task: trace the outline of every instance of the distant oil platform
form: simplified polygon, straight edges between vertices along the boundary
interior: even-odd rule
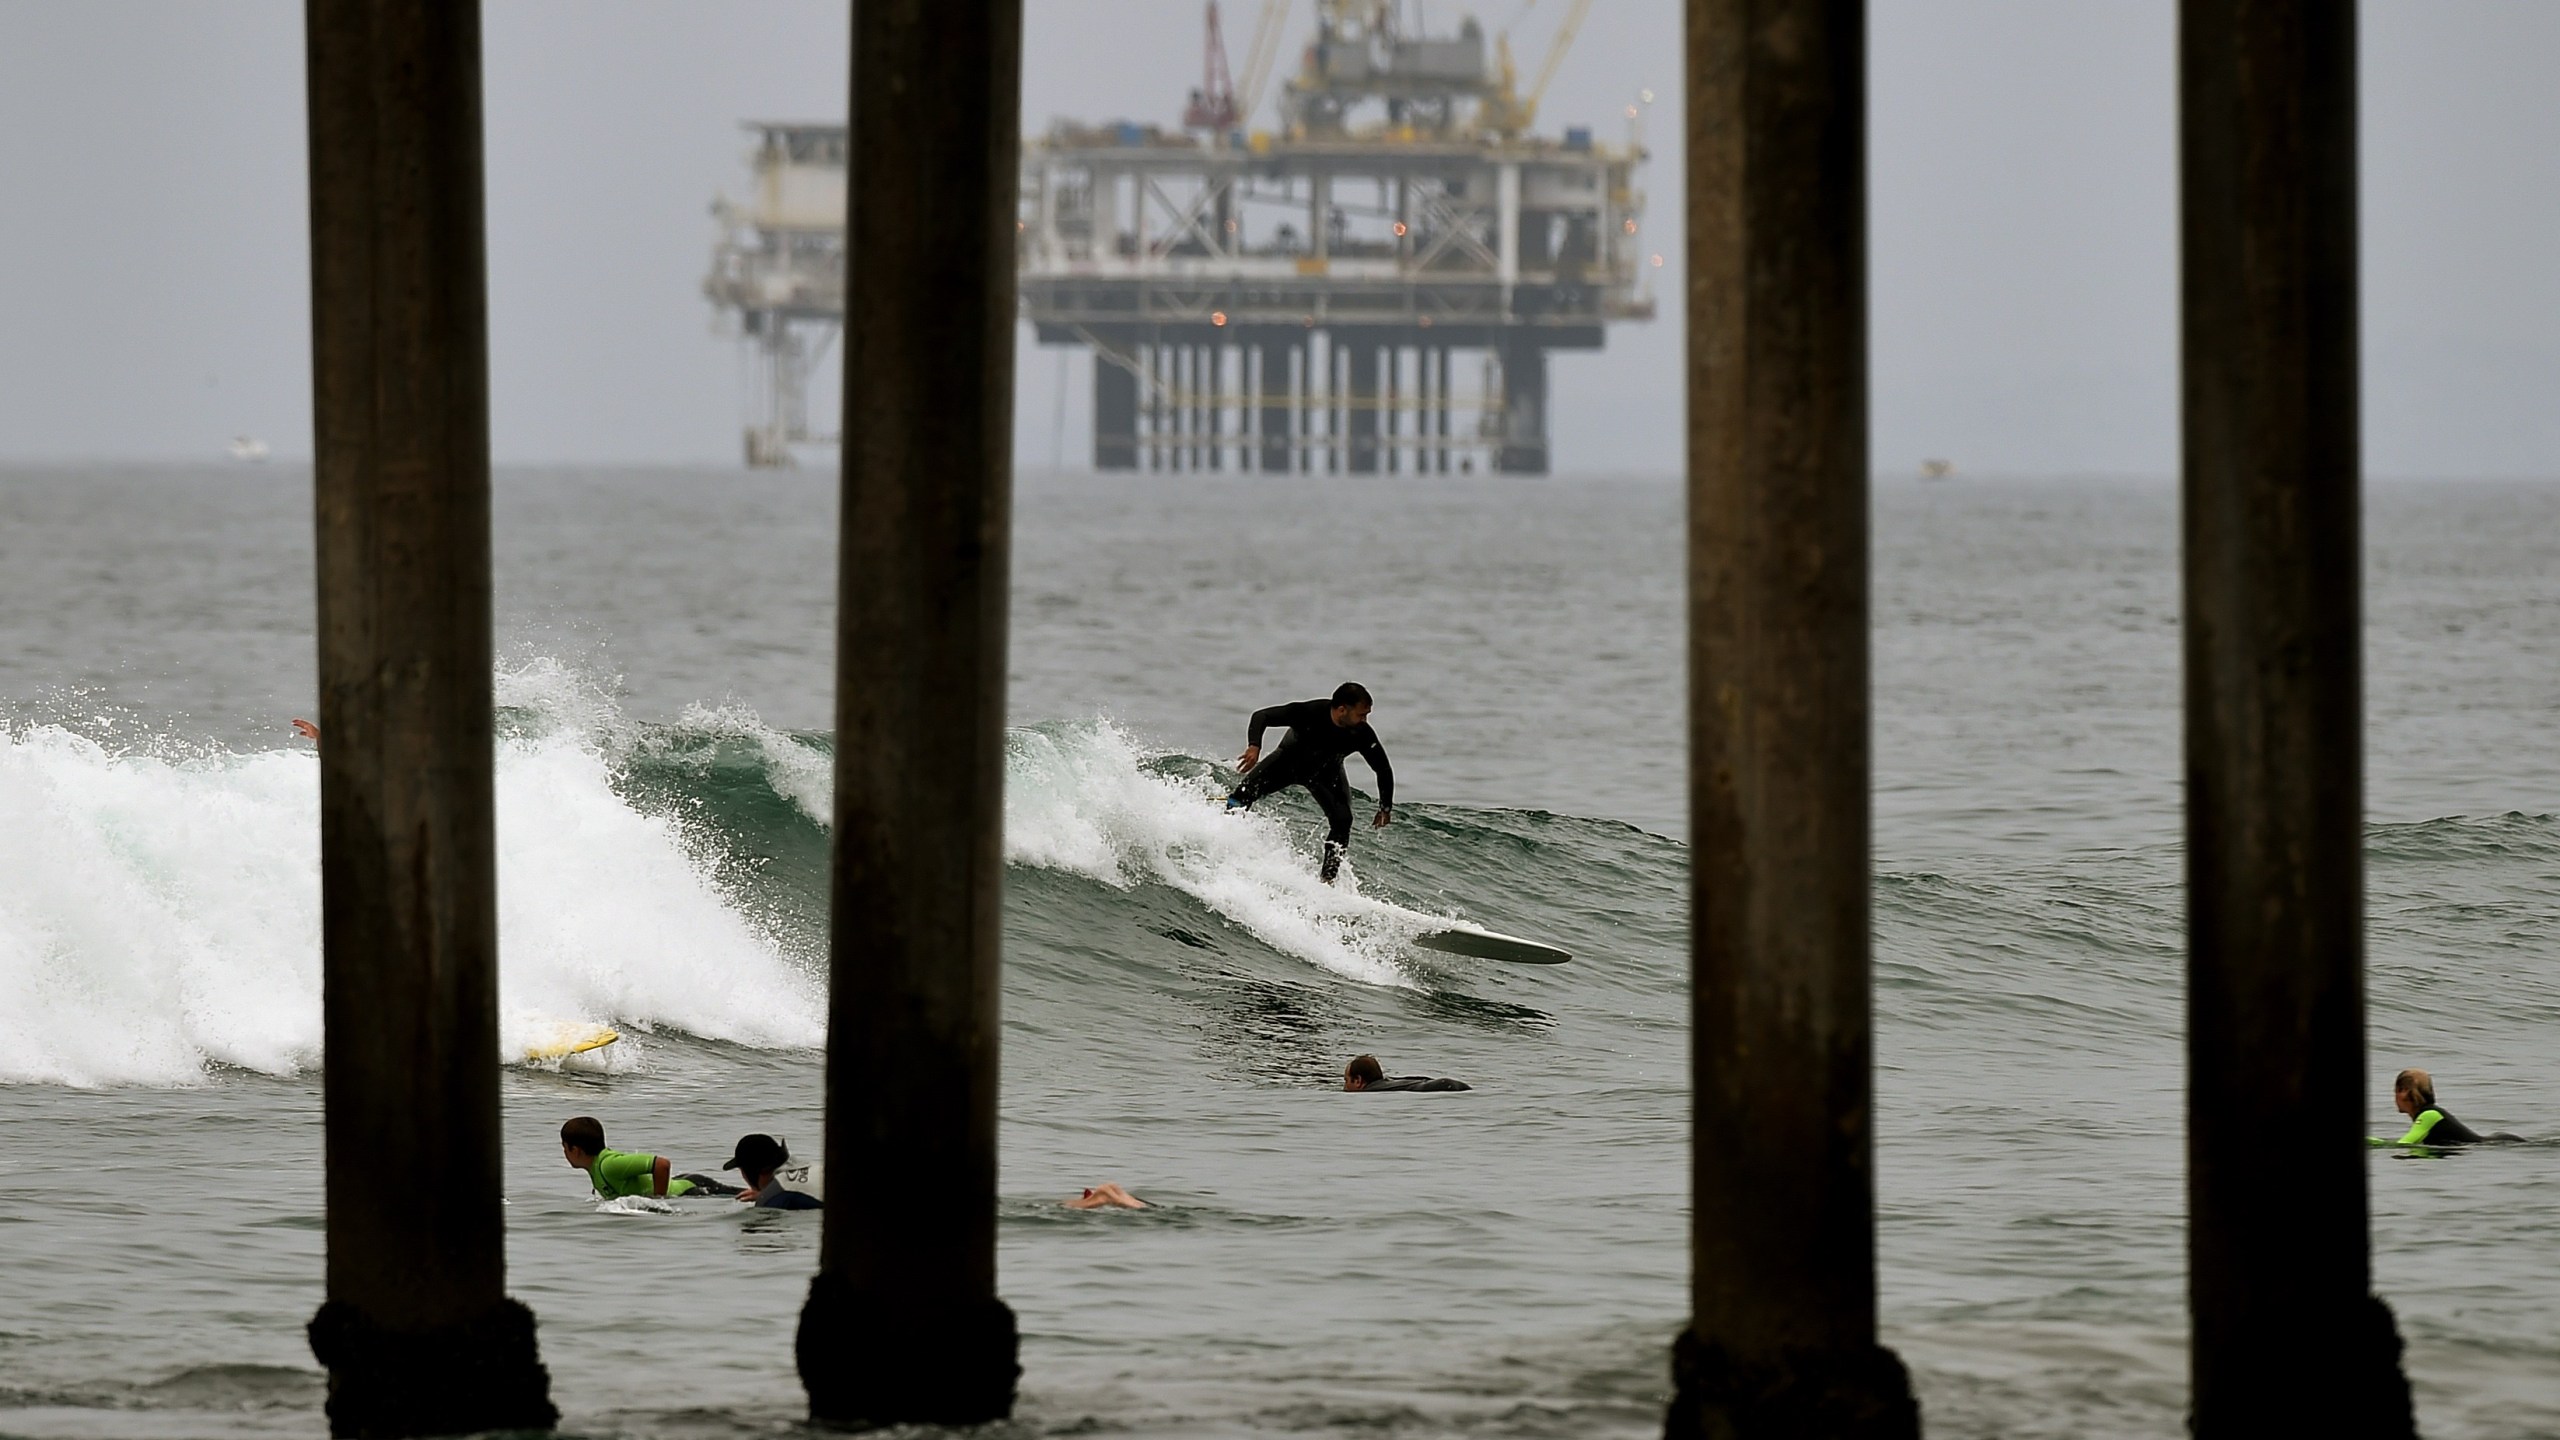
[[[1146,123],[1056,123],[1022,149],[1018,294],[1040,342],[1091,351],[1095,468],[1360,473],[1549,472],[1548,352],[1602,347],[1607,323],[1654,318],[1642,222],[1643,107],[1630,96],[1623,144],[1604,143],[1580,125],[1549,139],[1533,133],[1539,105],[1592,1],[1571,0],[1533,80],[1520,84],[1505,33],[1489,39],[1472,17],[1448,35],[1425,35],[1402,0],[1315,0],[1316,32],[1276,97],[1277,129],[1251,129],[1293,5],[1265,0],[1241,76],[1231,78],[1215,0],[1207,6],[1203,75],[1176,130]],[[844,126],[755,121],[753,198],[714,204],[721,231],[704,289],[747,353],[746,463],[788,466],[795,447],[828,440],[808,430],[807,381],[843,324]]]

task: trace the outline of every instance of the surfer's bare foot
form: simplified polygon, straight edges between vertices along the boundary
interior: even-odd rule
[[[1115,1183],[1107,1182],[1101,1185],[1083,1190],[1079,1196],[1066,1199],[1062,1203],[1066,1208],[1085,1209],[1112,1207],[1132,1209],[1146,1209],[1148,1205]]]

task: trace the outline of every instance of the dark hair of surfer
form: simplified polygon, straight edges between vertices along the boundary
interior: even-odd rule
[[[1376,1084],[1384,1078],[1381,1064],[1374,1056],[1363,1054],[1352,1059],[1347,1065],[1344,1073],[1346,1080],[1357,1078],[1365,1084]]]
[[[1374,704],[1371,693],[1363,686],[1355,682],[1346,682],[1336,688],[1331,702],[1334,707],[1354,707]]]
[[[604,1132],[600,1121],[592,1117],[581,1116],[568,1119],[561,1128],[561,1137],[564,1147],[579,1150],[592,1156],[600,1154],[604,1147]]]

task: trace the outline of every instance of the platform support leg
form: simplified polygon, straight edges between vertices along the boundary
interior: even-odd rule
[[[1348,393],[1349,469],[1352,473],[1373,474],[1380,470],[1379,346],[1364,338],[1351,344],[1348,357]]]

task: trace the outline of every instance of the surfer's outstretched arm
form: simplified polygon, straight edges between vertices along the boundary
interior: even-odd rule
[[[290,721],[291,726],[299,738],[308,739],[316,744],[320,738],[320,733],[316,723],[297,717]]]
[[[1239,774],[1249,774],[1260,757],[1262,737],[1273,725],[1286,726],[1291,723],[1286,712],[1292,707],[1284,703],[1257,710],[1251,715],[1248,728],[1248,745],[1237,761]]]
[[[1391,821],[1394,786],[1393,772],[1382,744],[1373,735],[1358,752],[1370,766],[1377,781],[1379,790],[1379,804],[1373,820],[1373,828],[1385,827]]]

